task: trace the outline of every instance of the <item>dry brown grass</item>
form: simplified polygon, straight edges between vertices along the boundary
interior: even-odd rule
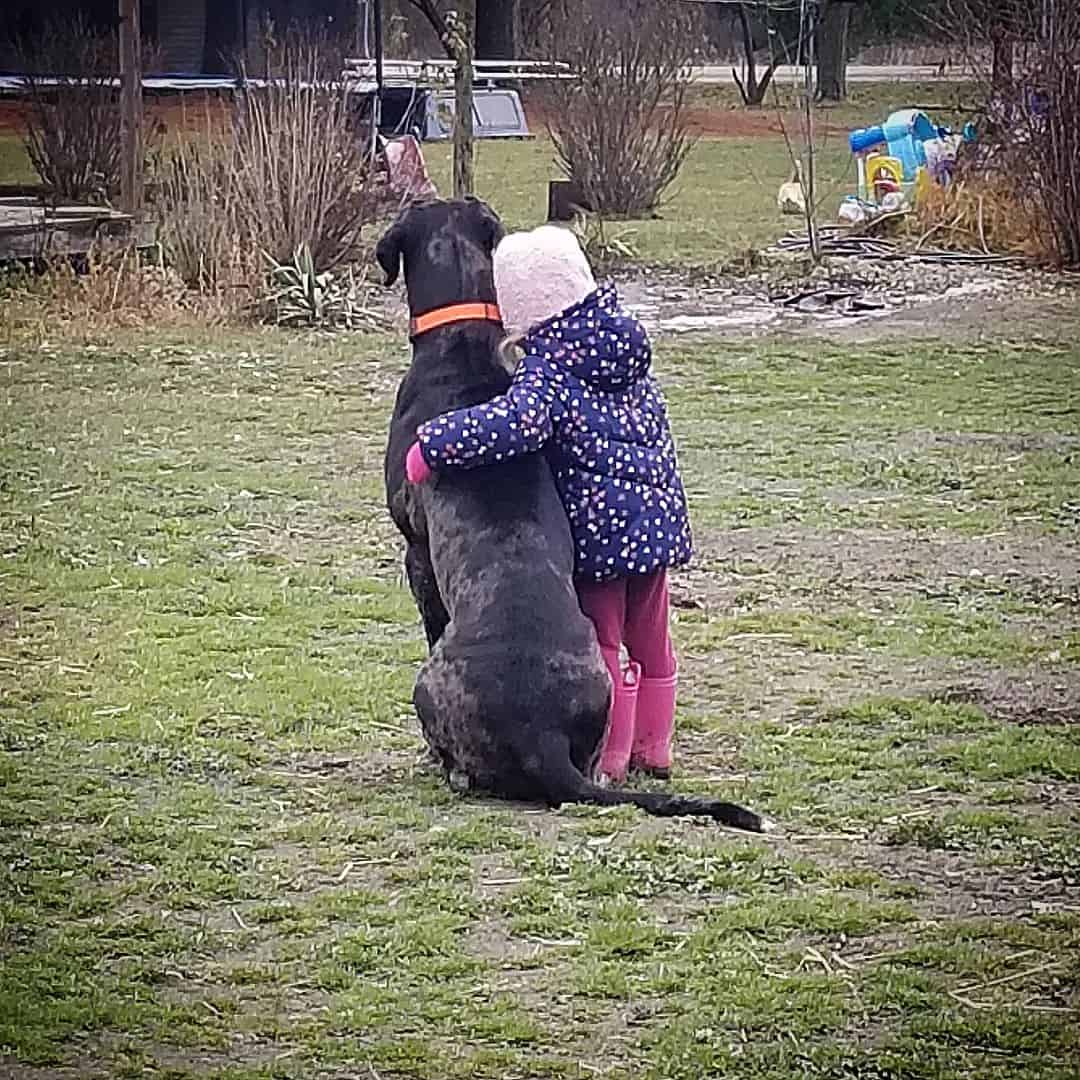
[[[1073,0],[1038,4],[1025,0],[943,0],[933,18],[945,33],[958,35],[957,47],[967,54],[984,102],[984,119],[979,123],[980,141],[993,157],[994,167],[1013,177],[1025,190],[1025,200],[1039,207],[1039,214],[1031,223],[1060,267],[1080,267],[1080,4]]]
[[[121,328],[145,327],[162,328],[217,324],[231,320],[236,311],[215,297],[200,295],[188,290],[175,272],[157,265],[149,265],[134,251],[105,254],[91,253],[86,265],[77,270],[68,259],[59,260],[42,273],[10,275],[4,283],[0,337],[8,343],[54,340],[95,340]]]
[[[1037,209],[1016,184],[1004,176],[992,174],[984,177],[974,176],[956,181],[947,187],[933,185],[916,210],[914,228],[918,231],[919,243],[944,248],[1021,256],[1041,262],[1053,261],[1054,251],[1048,243],[1046,229],[1041,228]]]

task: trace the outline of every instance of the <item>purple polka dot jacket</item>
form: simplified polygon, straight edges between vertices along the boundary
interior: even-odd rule
[[[573,532],[577,576],[595,580],[650,573],[687,562],[692,552],[688,512],[662,392],[651,373],[651,347],[644,326],[621,310],[614,285],[606,285],[554,318],[533,329],[522,343],[525,353],[508,392],[484,404],[443,414],[418,428],[422,457],[432,469],[478,466],[545,449]]]

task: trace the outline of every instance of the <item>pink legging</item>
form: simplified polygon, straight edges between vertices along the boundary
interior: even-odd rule
[[[624,643],[632,659],[641,666],[643,678],[668,678],[676,672],[676,660],[669,632],[669,594],[666,569],[647,575],[635,575],[599,582],[579,579],[575,582],[581,608],[594,624],[601,648],[617,649]]]

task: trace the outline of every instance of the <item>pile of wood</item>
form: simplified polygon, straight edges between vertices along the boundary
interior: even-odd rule
[[[153,224],[136,224],[132,216],[107,207],[71,204],[55,204],[40,196],[20,194],[0,198],[0,261],[43,259],[85,254],[91,250],[99,251],[132,246],[148,247],[155,241]]]

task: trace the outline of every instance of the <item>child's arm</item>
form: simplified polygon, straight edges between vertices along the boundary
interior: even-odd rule
[[[490,464],[540,450],[551,436],[553,429],[553,417],[560,409],[558,388],[545,370],[527,358],[521,365],[508,392],[480,405],[443,414],[422,425],[417,432],[420,451],[424,463],[432,469],[454,466],[468,468]]]

